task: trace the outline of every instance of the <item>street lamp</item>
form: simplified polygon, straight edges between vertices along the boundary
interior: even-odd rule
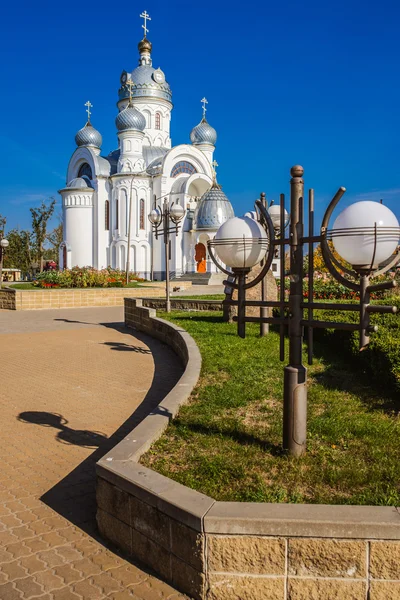
[[[218,229],[214,239],[208,241],[210,256],[219,269],[227,274],[231,274],[218,263],[211,249],[215,249],[215,253],[220,261],[230,268],[238,281],[238,333],[239,337],[245,337],[245,301],[246,277],[253,267],[265,257],[268,247],[268,232],[253,218],[245,216],[231,218]]]
[[[170,312],[171,308],[170,301],[169,278],[169,248],[170,234],[174,233],[178,236],[179,227],[179,223],[183,218],[185,214],[185,210],[179,203],[174,203],[170,206],[167,198],[164,198],[163,209],[160,206],[153,208],[148,217],[153,229],[156,239],[158,239],[158,235],[163,234],[165,250],[166,289],[166,312]],[[173,224],[171,226],[171,220]]]
[[[304,236],[304,193],[303,168],[297,165],[291,168],[291,196],[289,237],[284,237],[285,223],[288,219],[284,195],[280,194],[279,231],[277,236],[278,215],[276,209],[268,211],[262,197],[255,204],[259,220],[265,231],[269,242],[264,266],[258,276],[246,283],[244,277],[237,277],[237,282],[229,282],[230,286],[238,290],[239,301],[228,300],[227,304],[238,306],[238,335],[245,337],[245,322],[276,324],[280,325],[280,360],[284,361],[285,328],[289,330],[289,362],[284,371],[283,446],[292,456],[301,456],[306,450],[307,418],[307,369],[302,363],[304,327],[308,327],[308,363],[312,365],[313,345],[313,329],[326,328],[353,331],[359,330],[360,336],[360,351],[369,344],[369,335],[377,330],[377,326],[370,325],[370,313],[397,313],[396,306],[370,305],[370,293],[397,287],[394,280],[372,285],[369,278],[384,274],[400,262],[399,240],[400,228],[397,218],[389,209],[376,202],[358,202],[345,209],[337,218],[331,230],[329,224],[333,212],[346,190],[341,186],[327,208],[321,224],[320,235],[314,235],[314,190],[309,190],[308,201],[308,236]],[[323,259],[328,270],[337,281],[358,294],[360,298],[359,304],[315,302],[313,298],[314,272],[314,243],[320,243]],[[258,284],[265,276],[272,262],[276,247],[280,251],[281,260],[279,301],[246,301],[244,296],[245,290]],[[312,313],[315,309],[359,312],[359,323],[346,323],[315,320]],[[269,317],[245,317],[245,305],[275,308],[279,309],[279,316]],[[283,260],[285,245],[290,245],[290,267],[288,275],[290,280],[289,299],[285,299],[285,273]],[[304,244],[308,244],[308,301],[303,297]],[[238,241],[229,246],[229,256],[224,256],[226,265],[230,265],[237,252]],[[332,253],[329,242],[333,245],[346,264],[341,263]],[[216,262],[212,252],[213,244],[209,243],[210,256]],[[308,317],[304,319],[304,308]],[[229,227],[229,220],[223,226]],[[221,268],[226,274],[233,274]]]
[[[3,276],[3,256],[6,249],[9,245],[9,241],[5,238],[0,239],[0,289],[2,288]]]

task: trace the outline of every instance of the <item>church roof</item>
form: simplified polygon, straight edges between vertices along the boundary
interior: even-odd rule
[[[234,216],[233,208],[229,200],[215,180],[214,181],[213,186],[201,198],[194,213],[194,228],[197,230],[203,229],[216,231],[225,222]]]
[[[145,161],[147,171],[149,175],[155,175],[160,173],[162,168],[163,161],[165,156],[169,151],[170,149],[162,147],[147,146],[143,146],[143,154]]]

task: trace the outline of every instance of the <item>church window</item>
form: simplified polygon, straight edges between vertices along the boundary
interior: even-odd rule
[[[90,179],[88,180],[92,180],[92,170],[89,164],[87,163],[85,163],[81,165],[81,166],[78,173],[78,177],[84,177]]]
[[[145,201],[146,200],[142,199],[140,201],[140,229],[145,229]]]
[[[191,175],[197,172],[196,168],[190,163],[186,161],[181,161],[177,163],[176,163],[172,169],[171,172],[170,176],[173,177],[177,177],[179,174],[184,173]]]
[[[159,112],[158,111],[155,115],[155,128],[158,130],[162,129],[161,128],[161,116]]]
[[[119,201],[117,197],[115,205],[115,229],[118,229],[119,225]]]
[[[107,199],[105,202],[105,230],[108,231],[109,231],[110,226],[109,211],[109,202]]]

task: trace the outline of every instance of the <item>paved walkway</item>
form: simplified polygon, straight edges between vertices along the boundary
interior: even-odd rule
[[[93,308],[18,312],[0,311],[0,341],[1,353],[0,398],[1,423],[0,440],[0,599],[82,600],[177,599],[183,597],[165,583],[125,559],[106,545],[97,534],[95,520],[95,463],[153,407],[160,395],[172,387],[181,372],[174,355],[165,345],[140,334],[134,336],[122,326],[123,308]]]

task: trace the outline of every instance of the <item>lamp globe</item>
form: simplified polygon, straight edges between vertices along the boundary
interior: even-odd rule
[[[270,216],[274,227],[274,229],[280,229],[280,214],[281,210],[280,205],[276,204],[271,204],[271,205],[268,210]],[[289,219],[289,213],[284,208],[284,226],[286,227],[288,223]]]
[[[266,253],[268,246],[268,240],[266,232],[260,224],[252,218],[245,217],[235,217],[228,220],[218,229],[215,238],[216,242],[215,247],[215,251],[219,259],[227,266],[233,269],[248,269],[253,267],[263,259]]]
[[[353,204],[343,210],[335,220],[332,231],[332,240],[335,248],[339,255],[356,269],[369,267],[376,268],[382,263],[390,258],[398,246],[400,234],[399,222],[393,212],[385,206],[377,202],[371,201],[362,201]],[[375,224],[376,226],[376,245],[375,242]]]
[[[9,242],[6,238],[2,238],[0,241],[0,244],[3,249],[5,249],[9,246]]]
[[[162,217],[160,210],[154,207],[148,216],[149,220],[153,225],[157,226],[161,223]]]
[[[171,206],[170,211],[170,216],[172,220],[174,223],[178,223],[183,217],[185,213],[185,210],[180,204],[176,203]]]

